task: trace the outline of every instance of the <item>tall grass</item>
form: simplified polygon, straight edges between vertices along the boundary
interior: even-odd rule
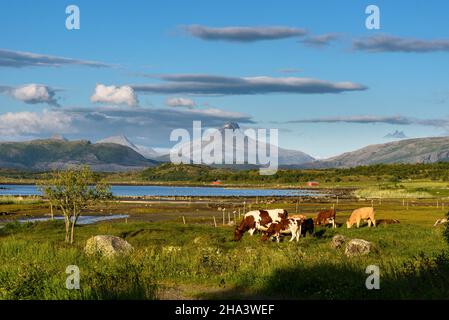
[[[393,199],[404,198],[408,199],[410,198],[414,199],[419,198],[430,198],[434,197],[429,193],[424,191],[410,191],[406,189],[381,189],[374,187],[370,187],[361,189],[353,191],[356,197],[369,199],[373,198],[378,199],[376,198]]]
[[[13,196],[0,196],[0,205],[13,204],[38,204],[43,202],[41,198],[37,197],[31,197]]]

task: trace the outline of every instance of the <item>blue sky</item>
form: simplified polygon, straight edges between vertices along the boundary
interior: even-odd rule
[[[388,142],[383,136],[396,130],[404,131],[408,137],[419,137],[445,135],[449,126],[449,26],[447,1],[129,1],[39,1],[19,1],[1,1],[0,8],[1,49],[0,54],[0,132],[2,140],[21,140],[61,133],[72,139],[85,138],[95,141],[110,135],[125,134],[134,142],[149,146],[167,147],[170,129],[181,127],[190,128],[192,120],[203,120],[205,125],[217,126],[229,120],[239,122],[244,127],[280,128],[280,146],[301,150],[314,156],[325,157],[356,149],[369,144]],[[257,30],[278,27],[305,30],[305,34],[258,41],[232,41],[222,38],[211,40],[194,34],[192,26],[199,26],[202,33],[212,37],[225,27],[249,27]],[[310,93],[311,89],[299,89],[288,92],[273,90],[283,78],[313,79],[326,82],[326,87],[343,82],[352,84],[339,91]],[[191,88],[178,90],[179,82],[165,79],[166,75],[207,75],[208,79],[194,85],[208,87],[213,75],[221,78],[216,94],[194,93]],[[75,59],[80,63],[57,63],[46,65],[12,65],[9,60],[11,52]],[[365,7],[375,3],[380,9],[381,30],[368,30],[365,26]],[[81,29],[68,31],[65,27],[66,6],[75,3],[80,9]],[[125,100],[103,100],[99,91],[97,102],[91,101],[98,84],[114,87]],[[302,40],[335,33],[338,37],[324,46],[308,46]],[[226,81],[249,81],[249,93],[237,92],[226,87]],[[169,106],[166,99],[183,98],[193,101],[195,106]],[[369,42],[371,38],[380,39],[369,51],[354,47],[354,41]],[[253,92],[254,77],[266,77],[271,84]],[[138,103],[127,102],[123,87],[130,87]],[[169,93],[161,93],[159,86],[175,86]],[[86,61],[100,63],[103,67],[88,65]],[[36,95],[36,89],[45,90],[33,98],[26,94]],[[148,85],[159,88],[149,90],[141,88]],[[14,63],[25,57],[18,54]]]

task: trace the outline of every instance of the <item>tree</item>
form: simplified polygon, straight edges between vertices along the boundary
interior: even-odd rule
[[[103,201],[112,198],[112,194],[110,191],[110,186],[98,181],[98,177],[94,175],[88,166],[80,168],[71,168],[66,170],[54,172],[51,178],[44,183],[40,188],[45,196],[49,200],[51,207],[55,206],[60,209],[64,217],[66,234],[64,241],[74,243],[74,236],[75,226],[80,216],[83,209],[98,201]]]

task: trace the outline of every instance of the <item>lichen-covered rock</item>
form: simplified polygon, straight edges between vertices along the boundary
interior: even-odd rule
[[[85,249],[85,253],[89,255],[94,255],[99,254],[106,257],[114,257],[118,255],[125,255],[130,253],[133,251],[133,247],[126,241],[120,237],[108,235],[98,235],[88,239],[86,243]]]
[[[347,243],[345,251],[346,256],[350,257],[369,254],[373,249],[373,245],[371,242],[361,239],[352,239]]]
[[[331,246],[335,249],[337,249],[341,247],[347,240],[343,235],[335,235],[332,239]]]

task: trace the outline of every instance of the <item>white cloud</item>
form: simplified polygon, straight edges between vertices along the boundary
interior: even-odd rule
[[[0,135],[5,136],[41,135],[44,135],[59,132],[67,133],[72,131],[71,124],[72,118],[70,115],[60,111],[53,111],[45,110],[41,113],[31,112],[8,112],[0,115]]]
[[[137,96],[134,91],[130,86],[108,86],[101,84],[97,84],[94,93],[91,97],[91,101],[95,103],[107,103],[117,105],[138,106],[138,100]]]
[[[59,106],[55,98],[55,90],[49,87],[44,85],[34,84],[30,84],[22,86],[15,88],[11,88],[9,91],[10,95],[16,99],[22,101],[26,103],[34,104],[39,103],[46,103],[50,105]]]
[[[197,105],[196,104],[192,99],[180,97],[176,97],[172,98],[168,98],[166,101],[166,105],[172,107],[185,107],[191,109],[195,107]]]

